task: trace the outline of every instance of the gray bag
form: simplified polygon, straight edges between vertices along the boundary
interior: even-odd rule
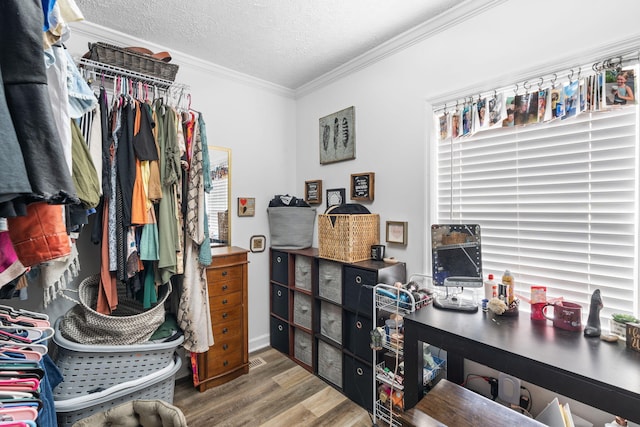
[[[316,216],[316,209],[311,207],[294,207],[284,206],[282,207],[268,207],[267,209],[271,239],[271,247],[275,249],[304,249],[312,246],[315,220]]]

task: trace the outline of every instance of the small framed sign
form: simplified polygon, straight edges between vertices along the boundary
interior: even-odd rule
[[[341,205],[345,203],[345,188],[341,188],[337,189],[326,189],[326,198],[327,208],[337,205]]]
[[[239,197],[238,200],[238,204],[237,208],[238,216],[242,217],[255,216],[255,198]]]
[[[351,194],[350,196],[351,200],[361,200],[374,201],[374,187],[375,173],[371,172],[364,172],[366,173],[351,174]]]
[[[398,243],[403,245],[407,245],[407,232],[408,222],[386,221],[386,243]]]
[[[309,204],[322,204],[322,180],[311,180],[309,181],[305,181],[305,201]]]
[[[263,235],[255,235],[250,238],[250,248],[251,252],[255,253],[264,251],[266,246],[266,237]]]

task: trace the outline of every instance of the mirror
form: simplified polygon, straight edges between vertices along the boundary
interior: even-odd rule
[[[229,246],[231,241],[230,218],[230,197],[231,193],[230,189],[231,177],[231,150],[227,148],[213,146],[209,146],[208,149],[212,184],[212,188],[211,192],[205,194],[208,227],[211,244],[211,246]]]

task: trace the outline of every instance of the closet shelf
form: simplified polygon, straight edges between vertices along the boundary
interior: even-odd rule
[[[175,89],[190,90],[188,85],[176,83],[172,81],[163,79],[112,65],[99,62],[85,58],[79,58],[77,61],[78,66],[83,68],[89,71],[93,71],[100,74],[110,77],[123,76],[155,86],[166,89],[170,88]]]

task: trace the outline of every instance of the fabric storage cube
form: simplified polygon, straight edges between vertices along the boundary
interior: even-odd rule
[[[271,280],[278,282],[282,284],[288,285],[288,254],[280,251],[272,250],[271,253]]]
[[[377,272],[348,266],[345,269],[345,279],[344,283],[345,289],[345,299],[344,306],[357,312],[366,314],[367,316],[371,317],[373,302],[373,288],[377,283]]]
[[[322,335],[333,340],[337,343],[342,343],[342,307],[325,301],[321,301],[320,318],[320,331]]]
[[[312,300],[311,296],[298,292],[293,293],[293,319],[295,324],[311,330],[312,326]]]
[[[320,214],[318,220],[319,257],[337,261],[351,263],[371,259],[371,245],[379,244],[379,214]]]
[[[277,315],[286,320],[289,320],[289,305],[288,288],[272,283],[272,296],[271,300],[272,306],[272,312]]]
[[[372,350],[370,346],[371,338],[370,333],[373,328],[373,323],[371,319],[357,314],[356,313],[345,311],[345,350],[349,351],[353,354],[371,363],[373,359]]]
[[[287,323],[276,318],[271,315],[270,324],[270,345],[277,350],[285,354],[289,355],[289,327]]]
[[[306,290],[311,291],[312,289],[312,258],[304,256],[296,256],[295,261],[295,287]]]
[[[342,375],[343,363],[341,350],[321,340],[318,340],[317,348],[318,354],[318,375],[342,389],[343,380]]]
[[[294,329],[294,357],[301,362],[309,366],[312,366],[312,336],[308,333],[299,329]]]
[[[340,304],[342,303],[342,264],[332,261],[320,259],[318,266],[319,275],[318,284],[318,294],[322,297]]]
[[[371,392],[373,388],[373,371],[372,367],[356,359],[345,354],[344,359],[344,393],[354,402],[371,412],[373,409],[373,398]]]
[[[314,229],[316,214],[316,209],[311,207],[285,206],[267,207],[268,217],[271,241],[271,247],[277,249],[304,249],[312,246]]]

